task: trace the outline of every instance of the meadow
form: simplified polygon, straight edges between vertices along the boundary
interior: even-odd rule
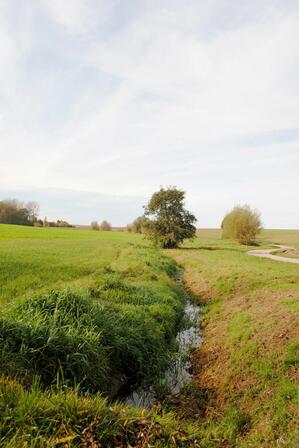
[[[176,263],[151,246],[139,235],[131,235],[119,232],[93,232],[88,230],[35,228],[5,225],[0,225],[0,272],[1,286],[0,343],[0,372],[2,376],[2,389],[0,410],[7,416],[0,423],[0,446],[24,446],[28,443],[45,443],[55,439],[54,434],[57,422],[48,419],[60,410],[54,408],[48,415],[49,402],[56,401],[58,407],[65,406],[65,411],[61,412],[61,426],[69,428],[64,436],[69,438],[76,447],[80,442],[79,435],[85,428],[83,419],[73,427],[71,423],[67,424],[69,399],[64,396],[67,390],[74,406],[83,409],[95,406],[109,421],[108,403],[103,397],[109,400],[116,398],[123,385],[153,384],[168,367],[176,347],[175,336],[181,324],[185,299],[181,289],[176,282]],[[97,429],[105,443],[124,429],[119,423],[119,411],[112,420],[110,431]],[[40,427],[43,404],[47,416]],[[22,401],[29,403],[29,408],[24,411]],[[37,423],[31,423],[35,418],[31,413],[36,413]]]
[[[174,262],[146,244],[141,236],[110,232],[95,232],[78,230],[36,229],[13,226],[1,226],[1,262],[0,266],[2,307],[1,332],[5,341],[2,353],[2,373],[11,374],[20,370],[27,380],[38,374],[43,385],[49,386],[56,382],[58,377],[66,383],[84,390],[101,392],[113,397],[114,391],[126,378],[133,383],[151,381],[165,369],[182,316],[184,300],[180,290],[175,281],[176,266]],[[146,362],[151,355],[151,363]]]
[[[220,239],[220,230],[206,229],[198,231],[198,238],[175,251],[168,251],[185,270],[185,284],[203,302],[204,314],[202,325],[204,329],[204,343],[194,356],[194,379],[181,401],[181,414],[190,416],[190,408],[202,418],[201,437],[202,446],[273,447],[277,446],[296,447],[299,443],[298,425],[299,417],[299,390],[298,386],[299,362],[298,350],[299,346],[299,266],[266,259],[252,257],[245,254],[249,248],[230,241]],[[259,238],[262,247],[270,247],[274,243],[288,244],[298,248],[299,242],[299,231],[273,230],[264,230]]]
[[[121,232],[96,232],[80,229],[53,229],[0,225],[0,416],[0,447],[152,446],[161,447],[298,447],[298,332],[299,266],[248,256],[245,252],[252,248],[222,239],[220,229],[201,229],[194,240],[185,242],[181,249],[160,251],[140,235]],[[193,380],[178,396],[167,398],[151,410],[135,409],[117,401],[118,392],[123,383],[152,384],[168,366],[176,349],[175,335],[181,326],[185,297],[176,280],[177,266],[183,267],[185,285],[198,303],[202,304],[204,344],[194,351],[192,359]],[[270,247],[274,242],[299,247],[299,231],[264,230],[259,238],[261,247]]]

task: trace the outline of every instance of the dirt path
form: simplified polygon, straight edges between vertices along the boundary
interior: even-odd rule
[[[290,258],[276,255],[272,254],[280,250],[291,250],[295,248],[283,245],[274,245],[277,247],[274,249],[265,249],[251,250],[246,253],[249,255],[263,258],[267,258],[279,261],[296,264],[299,264],[299,259],[294,258]]]

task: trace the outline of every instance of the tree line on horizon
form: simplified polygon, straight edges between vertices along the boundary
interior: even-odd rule
[[[39,205],[36,201],[32,201],[25,203],[16,199],[7,199],[0,201],[0,223],[7,224],[29,225],[33,226],[37,222],[38,218],[39,210]]]
[[[0,202],[0,224],[8,224],[21,225],[41,227],[74,227],[65,220],[48,221],[46,217],[43,220],[39,218],[39,212],[40,208],[38,203],[35,201],[30,201],[26,203],[16,199],[5,199]]]
[[[175,248],[186,239],[193,238],[196,234],[196,228],[195,224],[197,220],[194,214],[187,210],[184,203],[186,193],[174,186],[165,188],[161,187],[159,191],[155,192],[151,197],[148,203],[144,208],[144,214],[138,217],[130,224],[128,224],[126,229],[128,232],[143,233],[157,245],[163,248]],[[222,237],[236,240],[242,244],[249,244],[254,242],[257,234],[261,231],[262,227],[260,215],[258,211],[253,209],[248,205],[237,205],[231,211],[226,214],[221,223]],[[49,221],[46,219],[42,220],[38,218],[39,210],[39,203],[32,201],[25,203],[14,199],[0,200],[0,223],[9,224],[50,227],[75,227],[63,220]],[[104,231],[112,231],[112,226],[110,222],[103,220],[100,225],[97,221],[92,221],[91,226],[91,230]]]
[[[111,223],[105,220],[103,220],[99,225],[98,221],[92,221],[90,226],[92,230],[99,231],[112,231],[112,227]]]

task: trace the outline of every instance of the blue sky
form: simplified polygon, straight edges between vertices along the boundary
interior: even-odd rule
[[[160,185],[176,185],[187,192],[187,206],[198,216],[198,225],[204,227],[219,226],[224,214],[236,204],[247,203],[260,210],[265,227],[299,228],[299,2],[294,0],[213,1],[191,0],[26,0],[0,0],[0,198],[15,196],[25,200],[39,200],[42,215],[52,219],[63,218],[75,223],[88,223],[94,219],[107,219],[116,225],[126,224],[142,212],[142,206]]]

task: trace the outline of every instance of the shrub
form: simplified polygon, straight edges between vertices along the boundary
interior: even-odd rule
[[[108,221],[104,220],[100,225],[100,230],[103,231],[110,231],[112,230],[112,226],[111,225]]]
[[[2,342],[1,363],[3,373],[12,374],[4,370],[8,362],[9,370],[15,367],[16,374],[20,370],[27,372],[28,376],[39,375],[44,386],[55,384],[58,378],[68,384],[77,385],[84,389],[107,391],[107,374],[109,370],[109,360],[107,350],[103,345],[101,328],[95,325],[94,316],[100,313],[88,298],[73,292],[67,291],[51,291],[37,298],[30,299],[19,305],[15,306],[7,316],[0,318],[0,338]]]
[[[91,229],[94,230],[98,231],[99,229],[99,225],[97,221],[92,221],[90,227],[91,225]]]
[[[167,368],[171,353],[175,346],[175,336],[183,311],[183,299],[174,287],[162,286],[149,287],[127,283],[117,274],[106,274],[104,278],[95,282],[84,291],[60,290],[53,290],[11,306],[0,318],[0,373],[22,377],[25,382],[35,375],[39,376],[43,386],[56,385],[58,378],[61,383],[73,386],[78,385],[82,390],[99,391],[109,395],[115,395],[115,386],[121,378],[132,383],[151,383]]]
[[[133,226],[133,224],[127,224],[126,228],[127,232],[132,233],[134,231]]]
[[[262,227],[260,216],[260,213],[256,210],[251,209],[247,204],[243,206],[235,206],[233,210],[226,215],[223,220],[221,225],[223,238],[231,238],[236,240],[242,244],[248,244],[254,241],[257,234],[261,231]]]
[[[149,221],[144,215],[137,217],[133,222],[133,223],[127,225],[127,230],[128,232],[141,233],[146,233],[147,226]]]

